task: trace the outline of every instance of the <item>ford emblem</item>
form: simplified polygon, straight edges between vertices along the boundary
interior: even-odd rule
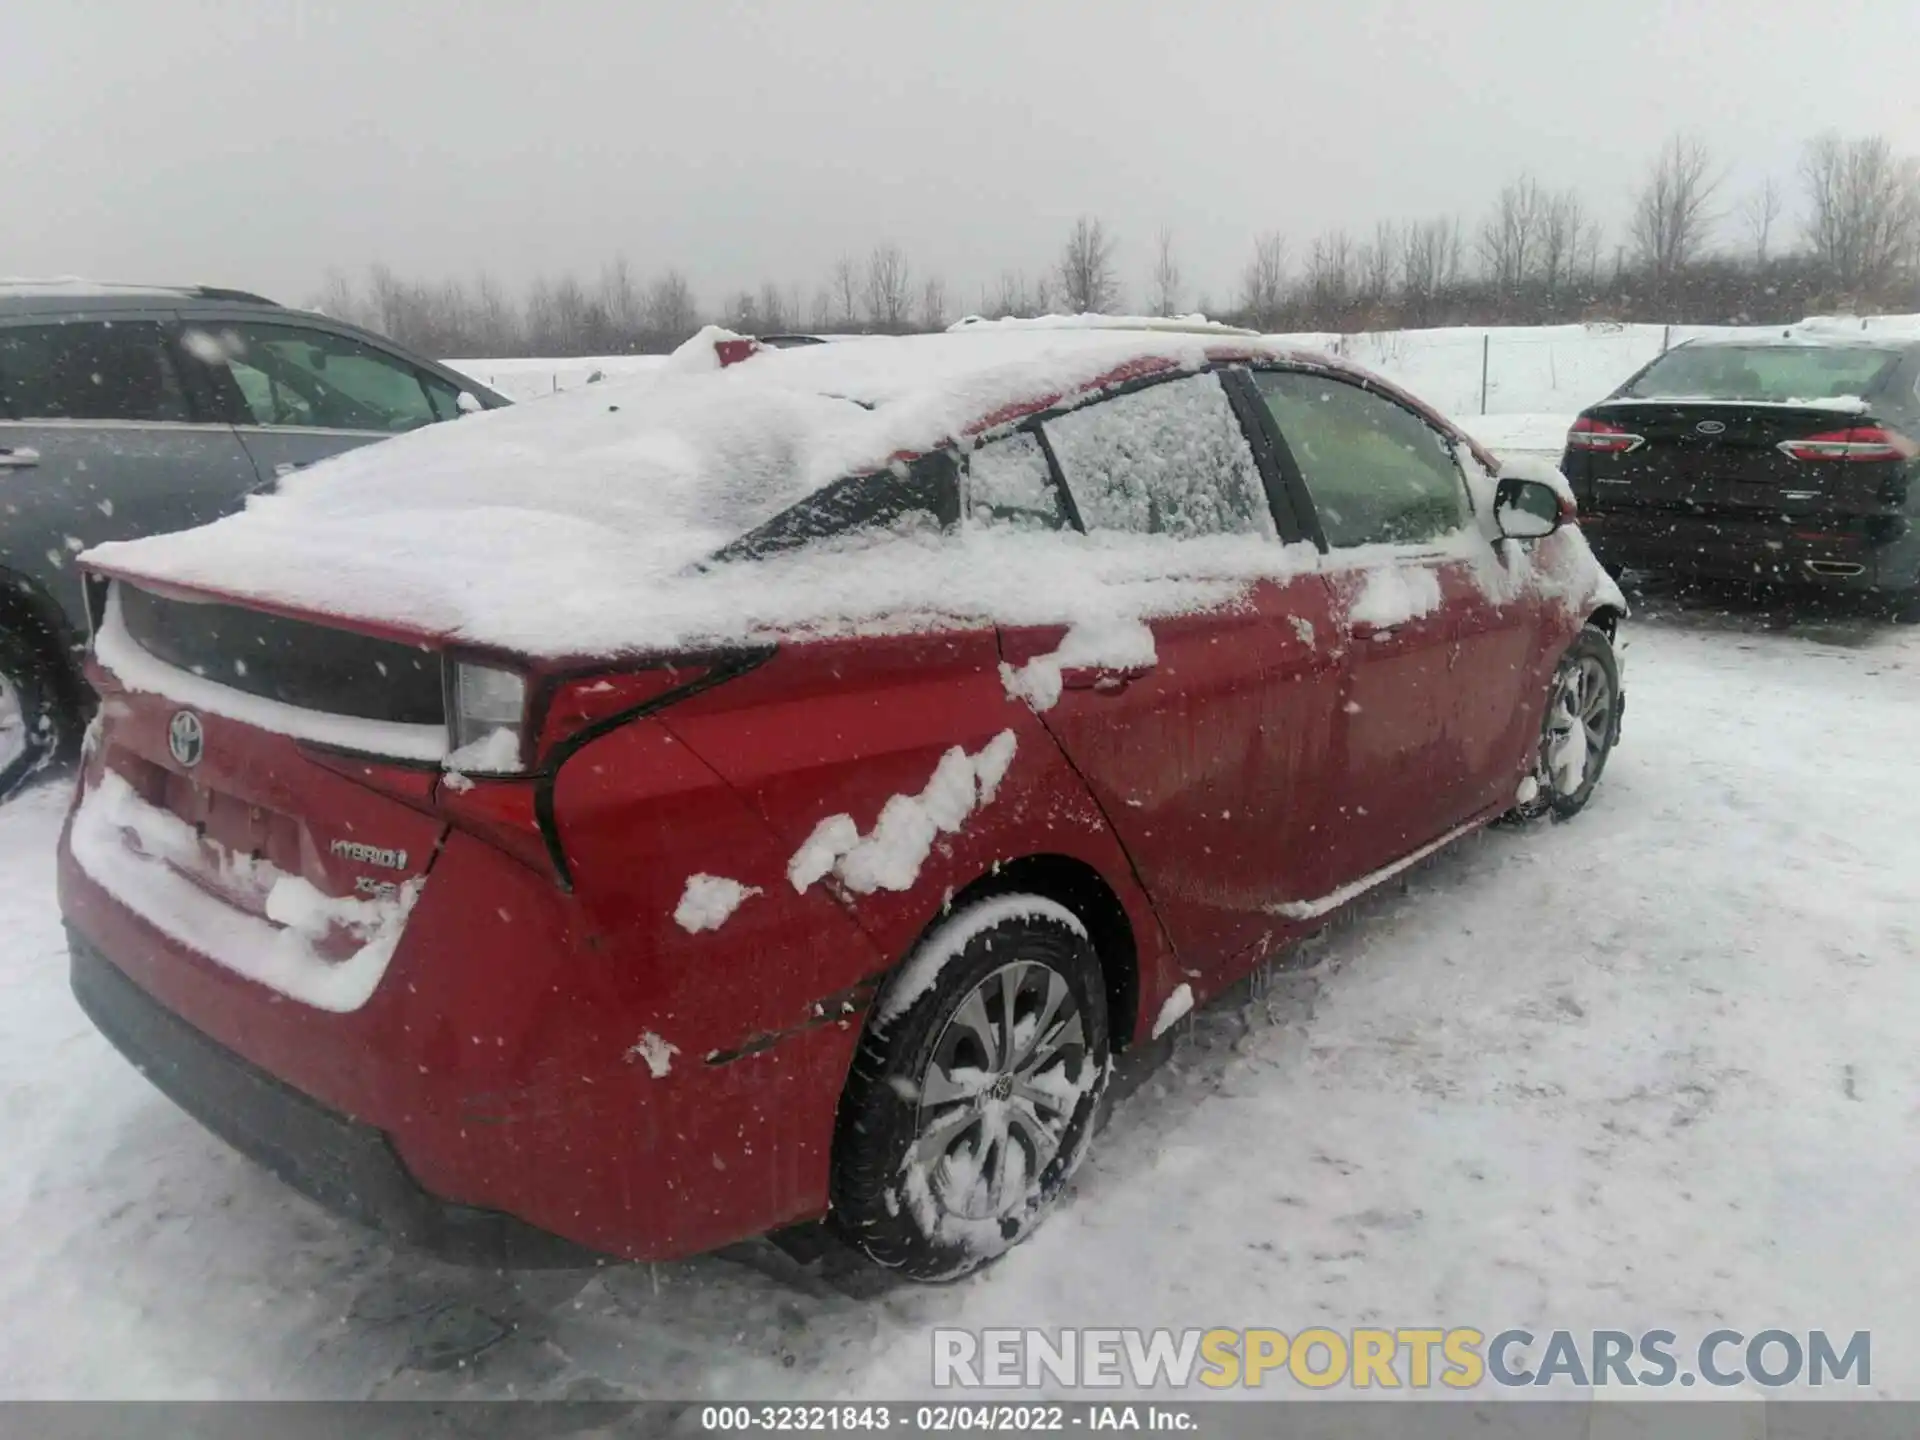
[[[204,736],[202,723],[199,717],[191,711],[181,710],[172,715],[168,728],[168,741],[171,754],[182,766],[191,768],[200,762],[204,749]]]
[[[1716,420],[1703,420],[1696,425],[1696,432],[1703,435],[1719,435],[1725,432],[1727,427],[1724,423]]]

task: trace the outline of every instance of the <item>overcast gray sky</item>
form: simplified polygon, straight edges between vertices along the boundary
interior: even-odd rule
[[[238,0],[11,0],[0,24],[0,272],[227,283],[309,300],[327,270],[383,261],[417,276],[493,274],[514,284],[569,268],[589,273],[620,251],[643,273],[677,264],[710,306],[726,291],[773,280],[811,295],[836,255],[895,240],[920,275],[940,273],[962,309],[1004,268],[1044,269],[1076,213],[1101,215],[1121,240],[1117,257],[1129,297],[1140,300],[1155,230],[1171,226],[1194,299],[1227,300],[1256,232],[1279,228],[1300,245],[1323,227],[1448,212],[1473,222],[1503,181],[1523,170],[1579,189],[1615,224],[1649,155],[1670,131],[1697,132],[1730,167],[1730,197],[1769,171],[1789,177],[1802,141],[1816,132],[1885,133],[1905,152],[1920,154],[1920,0],[1828,0],[1817,6],[1748,0],[1622,0],[1578,7],[1555,0],[1188,0],[686,3],[639,0]]]

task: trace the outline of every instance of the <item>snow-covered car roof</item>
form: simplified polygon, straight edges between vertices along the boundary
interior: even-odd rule
[[[1174,316],[1133,316],[1084,313],[1075,315],[1053,314],[1036,317],[1009,317],[993,319],[970,315],[948,327],[948,332],[1063,330],[1144,331],[1158,333],[1183,333],[1223,336],[1257,336],[1260,332],[1209,320],[1202,314]]]
[[[713,331],[694,339],[648,379],[605,382],[526,406],[480,413],[332,458],[251,499],[243,512],[198,529],[96,547],[84,561],[106,573],[243,601],[534,654],[604,654],[742,636],[790,622],[813,624],[920,609],[992,614],[1025,586],[1042,611],[1099,611],[1100,596],[1059,594],[1072,577],[1036,577],[1004,546],[991,557],[864,552],[857,566],[833,549],[689,576],[689,568],[829,483],[1004,430],[1028,415],[1072,403],[1132,379],[1232,360],[1289,359],[1357,375],[1344,362],[1251,337],[1128,330],[1001,329],[763,352],[721,369]],[[1271,566],[1271,543],[1252,541],[1262,554],[1245,562]],[[1043,548],[1062,536],[1006,537]]]

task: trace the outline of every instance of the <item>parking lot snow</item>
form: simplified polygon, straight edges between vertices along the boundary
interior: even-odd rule
[[[951,1288],[900,1285],[834,1257],[805,1268],[761,1242],[691,1262],[545,1274],[466,1272],[405,1255],[314,1208],[204,1134],[113,1053],[70,1000],[51,873],[61,787],[42,788],[0,809],[0,1135],[0,1396],[904,1396],[929,1389],[932,1326],[1411,1326],[1668,1328],[1693,1341],[1712,1328],[1873,1331],[1873,1391],[1920,1399],[1920,1287],[1914,1286],[1912,1178],[1920,1142],[1920,923],[1911,799],[1920,783],[1920,633],[1847,620],[1783,630],[1694,613],[1633,631],[1625,738],[1589,811],[1573,822],[1474,836],[1389,886],[1295,958],[1314,967],[1270,980],[1250,1003],[1207,1006],[1173,1028],[1123,1083],[1113,1119],[1053,1220],[1003,1262]]]

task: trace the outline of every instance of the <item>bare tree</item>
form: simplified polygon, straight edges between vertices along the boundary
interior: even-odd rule
[[[1389,219],[1377,223],[1373,239],[1360,245],[1356,260],[1355,272],[1357,299],[1363,308],[1383,310],[1393,297],[1396,286],[1401,243],[1397,226]]]
[[[1455,218],[1441,218],[1407,225],[1401,233],[1400,287],[1405,315],[1415,325],[1429,323],[1435,317],[1442,297],[1459,283],[1463,250],[1460,224]]]
[[[1352,304],[1356,287],[1355,250],[1351,235],[1340,228],[1315,237],[1310,246],[1303,281],[1317,324],[1335,323],[1344,319]]]
[[[1905,265],[1920,263],[1920,166],[1913,158],[1897,156],[1884,136],[1846,141],[1829,134],[1810,144],[1801,167],[1809,205],[1807,239],[1840,288],[1851,295],[1870,295],[1885,287]]]
[[[523,347],[521,322],[517,305],[490,275],[482,274],[476,282],[474,300],[474,338],[476,346],[487,356],[510,356],[520,353]]]
[[[1076,220],[1058,262],[1058,280],[1066,310],[1070,313],[1107,313],[1118,307],[1119,291],[1112,260],[1114,242],[1099,219],[1083,215]]]
[[[1174,252],[1172,231],[1163,227],[1156,236],[1155,257],[1149,276],[1150,314],[1161,317],[1170,317],[1178,314],[1182,275]]]
[[[667,270],[649,285],[645,302],[646,322],[650,343],[658,347],[671,347],[690,337],[699,326],[698,309],[689,282],[678,270]]]
[[[1287,267],[1286,242],[1280,232],[1268,231],[1257,237],[1253,255],[1242,274],[1241,307],[1249,323],[1256,329],[1271,331],[1279,326],[1286,295]]]
[[[857,322],[857,311],[860,286],[858,266],[851,256],[843,256],[834,263],[829,285],[836,311],[836,322],[845,329],[853,329]]]
[[[567,272],[546,288],[547,345],[542,348],[542,354],[603,353],[611,347],[605,312],[598,300],[573,274]]]
[[[764,329],[756,295],[751,290],[742,290],[729,297],[722,306],[721,321],[727,328],[741,334],[754,334]]]
[[[645,326],[645,304],[625,256],[617,256],[603,269],[597,299],[605,318],[612,349],[624,352],[634,348]]]
[[[1694,137],[1674,136],[1662,147],[1636,198],[1628,230],[1638,263],[1663,285],[1678,277],[1699,255],[1716,218],[1711,204],[1723,180],[1705,144]]]
[[[921,293],[919,320],[922,328],[928,331],[937,331],[945,329],[948,323],[948,301],[945,281],[937,276],[931,276],[924,282]]]
[[[1550,296],[1575,284],[1587,241],[1597,239],[1597,228],[1589,219],[1578,193],[1570,189],[1545,197],[1539,212],[1537,257],[1538,274]]]
[[[1477,244],[1485,276],[1498,290],[1510,293],[1519,289],[1535,273],[1548,199],[1538,182],[1532,176],[1524,175],[1502,188],[1490,217],[1483,223]]]
[[[1577,258],[1587,286],[1591,290],[1598,288],[1600,281],[1601,256],[1605,241],[1605,231],[1598,220],[1589,220],[1585,225],[1579,242]]]
[[[1763,267],[1768,263],[1773,229],[1782,209],[1783,198],[1778,184],[1772,176],[1767,176],[1760,188],[1744,196],[1738,207],[1741,223],[1752,245],[1756,265]]]
[[[330,267],[326,273],[323,290],[311,303],[311,308],[323,314],[352,323],[364,323],[361,317],[361,303],[353,283],[343,271]]]
[[[1003,271],[991,291],[983,288],[981,313],[988,318],[1029,317],[1045,312],[1045,287],[1043,283],[1038,296],[1029,286],[1028,279],[1023,272]]]
[[[875,329],[889,333],[898,333],[906,328],[910,317],[911,292],[909,267],[904,253],[897,245],[886,243],[875,247],[869,258],[865,286],[866,317]]]
[[[799,324],[798,308],[789,303],[789,297],[773,282],[769,281],[762,284],[758,298],[761,333],[784,333],[797,328]]]

